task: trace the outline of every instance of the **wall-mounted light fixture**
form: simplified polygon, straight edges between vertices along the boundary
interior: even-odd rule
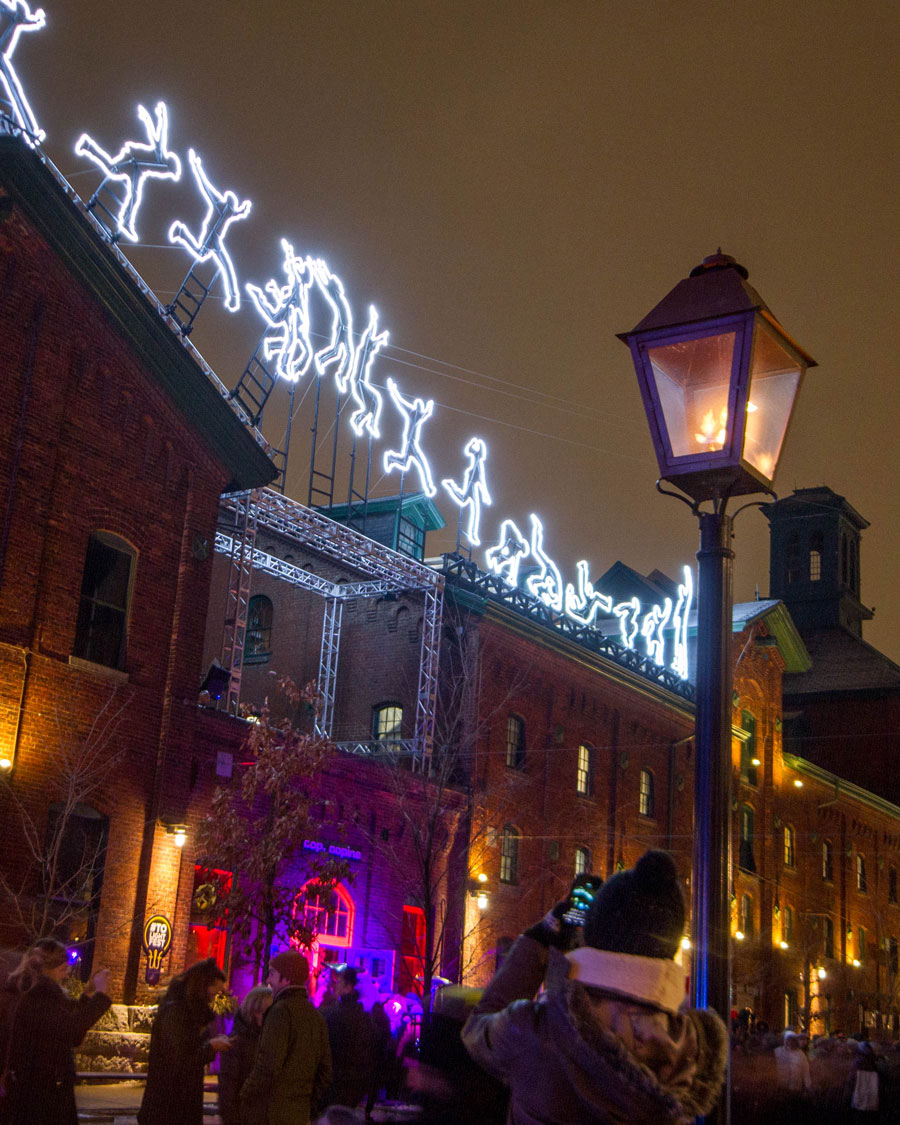
[[[483,871],[470,878],[469,896],[475,900],[478,909],[482,911],[487,910],[489,903],[489,896],[485,885],[488,881],[488,877]]]
[[[167,835],[171,836],[176,847],[183,848],[187,838],[187,825],[179,823],[167,823],[165,826]]]

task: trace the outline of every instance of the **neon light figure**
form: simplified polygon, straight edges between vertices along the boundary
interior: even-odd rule
[[[352,334],[352,315],[341,280],[331,273],[323,260],[318,259],[313,262],[313,271],[320,290],[332,310],[333,318],[330,343],[315,354],[315,366],[318,377],[324,376],[331,365],[337,363],[334,373],[339,392],[343,394],[346,390],[347,377],[354,354]]]
[[[166,104],[160,101],[155,108],[156,123],[145,108],[139,104],[137,113],[147,132],[147,143],[126,141],[116,156],[111,156],[86,133],[81,135],[75,146],[75,152],[93,161],[105,174],[105,178],[87,205],[90,210],[108,179],[122,182],[125,190],[117,218],[117,231],[132,241],[137,241],[136,221],[142,198],[144,183],[149,178],[166,179],[179,182],[182,168],[179,156],[167,149],[168,120]]]
[[[380,438],[379,420],[382,406],[382,396],[371,383],[369,378],[372,364],[377,354],[388,340],[388,330],[377,335],[378,313],[374,306],[370,306],[368,325],[354,354],[347,378],[350,394],[359,407],[351,416],[350,423],[357,436],[361,436],[366,429],[373,438]]]
[[[182,221],[175,221],[170,227],[168,234],[169,241],[182,245],[199,263],[212,259],[222,277],[225,294],[225,308],[232,313],[240,308],[240,293],[233,264],[224,246],[225,235],[231,224],[245,218],[250,212],[252,205],[250,201],[239,202],[234,192],[228,190],[223,194],[216,189],[204,173],[201,160],[194,150],[189,149],[189,158],[198,188],[206,200],[208,208],[199,236],[195,238]]]
[[[12,111],[13,120],[23,131],[24,139],[32,148],[44,140],[46,134],[39,127],[11,60],[21,33],[40,30],[45,26],[46,18],[42,8],[32,12],[26,0],[0,0],[0,81]]]
[[[432,414],[434,401],[430,399],[427,403],[421,398],[410,399],[402,395],[393,378],[388,376],[387,387],[392,399],[404,418],[403,442],[401,451],[387,451],[384,455],[383,461],[385,472],[390,472],[397,468],[406,473],[414,464],[418,472],[423,490],[428,497],[433,497],[437,490],[433,480],[427,459],[421,447],[421,432],[425,422]]]
[[[308,291],[313,279],[311,259],[297,259],[289,242],[283,238],[281,243],[284,253],[283,267],[288,280],[282,287],[272,278],[265,285],[266,293],[253,283],[247,283],[245,287],[257,310],[272,330],[266,332],[263,345],[263,354],[269,362],[275,357],[277,374],[289,382],[297,382],[308,373],[313,357],[313,348],[310,340]]]
[[[585,559],[576,563],[578,590],[570,583],[566,584],[564,604],[565,614],[581,625],[588,627],[595,625],[596,619],[600,613],[607,614],[612,612],[612,597],[597,592],[589,578],[589,564]]]
[[[692,571],[687,565],[683,569],[684,581],[678,586],[678,597],[673,617],[673,622],[675,638],[674,655],[670,669],[683,679],[687,679],[689,670],[688,663],[687,630],[693,594],[693,578]]]
[[[633,597],[629,600],[619,603],[613,607],[613,614],[620,619],[621,638],[623,646],[628,649],[633,649],[639,627],[638,620],[641,610],[641,604],[637,597]]]
[[[563,584],[561,574],[556,564],[546,553],[543,548],[543,527],[539,518],[533,512],[530,516],[532,527],[531,554],[538,563],[540,568],[538,572],[529,576],[526,580],[526,589],[551,609],[561,613],[563,606]]]
[[[441,484],[461,509],[468,508],[468,519],[465,533],[471,545],[480,546],[480,521],[482,504],[490,506],[492,502],[485,480],[485,464],[487,457],[487,446],[481,438],[473,437],[465,445],[464,452],[468,458],[468,464],[464,473],[462,482],[459,486],[452,479],[444,479]]]
[[[640,632],[646,643],[648,657],[657,665],[664,666],[665,662],[665,639],[663,635],[663,630],[667,624],[672,611],[672,603],[670,598],[665,597],[662,610],[658,605],[654,605],[646,614],[642,622]]]
[[[529,543],[512,520],[506,518],[501,525],[498,541],[495,546],[488,549],[485,554],[486,563],[489,569],[514,589],[518,584],[518,575],[521,562],[530,552]]]

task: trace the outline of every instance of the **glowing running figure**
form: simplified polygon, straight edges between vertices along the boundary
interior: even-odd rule
[[[105,174],[105,178],[88,203],[88,209],[93,208],[101,191],[110,179],[124,184],[124,192],[117,218],[117,231],[132,241],[137,241],[136,221],[145,182],[148,178],[166,179],[179,182],[182,168],[178,155],[167,150],[168,121],[166,104],[159,101],[155,110],[156,122],[142,105],[138,105],[138,115],[146,130],[148,143],[126,141],[115,156],[110,155],[87,134],[82,134],[75,146],[75,152],[93,161]]]
[[[608,614],[612,612],[612,597],[597,592],[589,578],[589,564],[585,559],[576,563],[577,577],[577,591],[571,583],[567,583],[564,602],[566,615],[581,625],[587,627],[594,626],[599,613]]]
[[[168,234],[169,241],[183,246],[199,263],[212,259],[222,277],[225,294],[225,308],[232,313],[240,308],[240,293],[233,264],[224,246],[226,232],[233,222],[243,219],[249,214],[252,206],[250,201],[239,203],[236,194],[229,189],[223,194],[216,189],[204,173],[200,157],[190,148],[189,158],[199,190],[206,200],[208,208],[199,236],[195,238],[182,221],[175,221],[170,227]]]
[[[465,533],[470,544],[474,546],[480,546],[480,521],[482,504],[490,506],[492,502],[485,480],[485,464],[487,456],[487,446],[481,438],[473,437],[465,445],[464,452],[468,458],[468,465],[464,473],[462,482],[459,486],[451,479],[442,480],[443,486],[460,508],[460,517],[464,508],[468,508],[468,519]]]
[[[297,259],[289,242],[283,238],[281,243],[284,254],[283,268],[288,282],[282,287],[273,278],[265,283],[265,292],[253,283],[247,283],[245,287],[258,312],[270,327],[264,336],[263,353],[267,362],[275,358],[276,373],[287,381],[297,382],[308,373],[313,357],[313,350],[310,338],[308,291],[313,279],[313,267],[310,259]]]
[[[678,587],[678,596],[673,616],[673,625],[675,638],[674,655],[670,669],[683,679],[687,679],[689,670],[688,663],[687,630],[689,617],[693,595],[693,578],[692,571],[688,566],[684,566],[683,571],[684,581]]]
[[[563,583],[561,574],[556,563],[546,553],[543,548],[543,527],[539,518],[533,512],[530,517],[532,527],[531,554],[539,565],[540,570],[526,579],[526,589],[551,609],[561,613],[563,606]]]
[[[613,614],[620,619],[621,639],[623,646],[627,649],[633,649],[639,628],[638,617],[641,611],[641,604],[637,597],[633,597],[627,601],[619,603],[613,607]]]
[[[45,26],[46,18],[42,8],[32,12],[26,0],[0,0],[0,81],[11,109],[13,120],[23,131],[24,140],[33,148],[44,140],[46,134],[39,127],[12,63],[12,57],[21,33],[40,30]]]
[[[383,461],[385,472],[390,472],[398,468],[404,475],[414,464],[418,472],[423,490],[428,497],[433,497],[437,490],[433,480],[427,459],[421,447],[421,432],[425,422],[432,415],[434,400],[426,402],[420,398],[411,399],[402,395],[393,378],[388,377],[387,382],[388,390],[396,406],[404,417],[404,429],[402,451],[387,451],[384,455]]]
[[[354,348],[352,336],[352,315],[341,280],[331,273],[323,260],[318,259],[313,262],[313,272],[320,291],[332,310],[333,316],[330,343],[315,354],[315,366],[318,377],[324,376],[332,364],[336,364],[334,375],[339,392],[343,394],[346,390],[348,373],[354,357]]]
[[[488,568],[514,589],[518,584],[518,575],[521,562],[530,552],[529,543],[512,520],[506,518],[501,525],[497,544],[485,551],[485,558]]]
[[[663,630],[667,624],[672,611],[672,604],[671,599],[666,597],[662,609],[658,605],[654,605],[646,614],[641,624],[640,632],[646,643],[648,657],[658,666],[665,666],[665,641]]]
[[[366,429],[373,438],[380,438],[379,420],[382,406],[382,396],[369,380],[372,363],[380,350],[387,342],[389,335],[387,330],[377,334],[378,314],[374,306],[370,306],[368,325],[356,349],[348,374],[346,386],[358,408],[350,417],[350,423],[357,436],[361,436]]]

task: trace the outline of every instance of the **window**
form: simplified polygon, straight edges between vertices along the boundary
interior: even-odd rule
[[[353,920],[355,911],[353,901],[348,891],[340,883],[332,889],[319,888],[313,883],[305,885],[298,897],[298,906],[302,900],[304,923],[315,933],[320,944],[335,947],[349,947],[352,943]]]
[[[43,875],[43,891],[48,898],[57,936],[68,945],[76,946],[81,958],[78,975],[84,980],[90,979],[101,893],[104,877],[108,828],[108,819],[89,806],[80,804],[69,807],[62,804],[52,804],[49,810],[45,841],[45,854],[55,856],[55,865],[46,865]]]
[[[739,866],[743,869],[752,873],[756,872],[754,852],[754,811],[749,805],[742,805],[740,810],[739,833]]]
[[[507,721],[506,744],[506,762],[507,766],[518,769],[523,769],[525,762],[526,749],[525,726],[525,721],[519,714],[510,713]]]
[[[864,963],[866,959],[866,932],[864,928],[860,927],[857,932],[857,956],[860,963]]]
[[[741,781],[753,786],[757,786],[757,769],[756,764],[758,760],[756,732],[756,719],[750,712],[742,711],[741,728],[747,733],[748,737],[741,742],[740,751],[740,773]]]
[[[824,956],[828,958],[834,958],[834,927],[832,917],[825,917],[823,920]]]
[[[862,893],[867,893],[867,879],[865,857],[861,854],[857,852],[856,863],[857,889]]]
[[[582,795],[590,795],[592,788],[592,752],[590,747],[584,743],[578,746],[578,753],[576,779],[576,791]]]
[[[271,640],[273,609],[271,600],[263,595],[255,595],[249,601],[245,646],[245,659],[252,663],[262,663],[268,661],[271,654]]]
[[[833,846],[830,840],[824,840],[822,847],[822,879],[830,882],[833,881]]]
[[[888,959],[890,972],[896,976],[900,970],[900,957],[898,957],[898,940],[895,936],[888,939]]]
[[[378,705],[373,709],[373,737],[376,741],[390,743],[399,741],[402,736],[402,729],[403,709],[401,704],[386,702]]]
[[[575,859],[574,872],[575,876],[591,872],[591,854],[589,849],[585,847],[576,847],[575,852]]]
[[[784,826],[784,863],[786,867],[795,868],[795,835],[793,827],[789,826]]]
[[[783,939],[789,942],[793,939],[794,919],[792,907],[785,905],[784,910],[782,927]]]
[[[752,937],[755,931],[754,926],[753,900],[749,894],[743,894],[740,903],[740,929],[746,938]]]
[[[815,532],[810,536],[809,565],[809,580],[816,583],[822,579],[822,558],[824,545],[822,532]]]
[[[73,654],[79,658],[121,670],[125,664],[127,623],[135,553],[124,540],[105,532],[95,532],[89,537],[84,568]]]
[[[652,772],[648,769],[642,769],[640,773],[639,806],[639,814],[649,817],[654,816],[654,778]]]
[[[503,828],[501,836],[500,865],[500,881],[506,883],[516,883],[518,873],[518,852],[519,832],[513,827],[508,825]]]
[[[401,954],[398,985],[400,991],[404,993],[415,992],[422,995],[424,976],[426,927],[424,909],[404,904],[401,939]]]
[[[888,898],[889,904],[898,904],[898,894],[897,871],[896,867],[890,867],[888,881]]]

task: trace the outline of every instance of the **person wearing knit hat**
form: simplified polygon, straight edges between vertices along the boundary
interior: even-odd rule
[[[296,948],[280,951],[270,960],[267,982],[275,997],[263,1020],[256,1057],[240,1092],[241,1120],[260,1125],[308,1125],[311,1113],[325,1107],[324,1095],[332,1080],[332,1064],[326,1024],[320,1012],[311,1004],[306,986],[309,970],[307,959]]]
[[[686,908],[675,865],[668,853],[650,850],[631,869],[614,874],[595,892],[582,928],[566,924],[568,900],[561,903],[518,938],[462,1031],[463,1042],[475,1061],[510,1087],[509,1125],[563,1124],[604,1125],[627,1120],[632,1125],[675,1125],[709,1112],[717,1102],[724,1082],[728,1048],[727,1030],[716,1013],[686,1008],[686,973],[675,960],[684,933]]]

